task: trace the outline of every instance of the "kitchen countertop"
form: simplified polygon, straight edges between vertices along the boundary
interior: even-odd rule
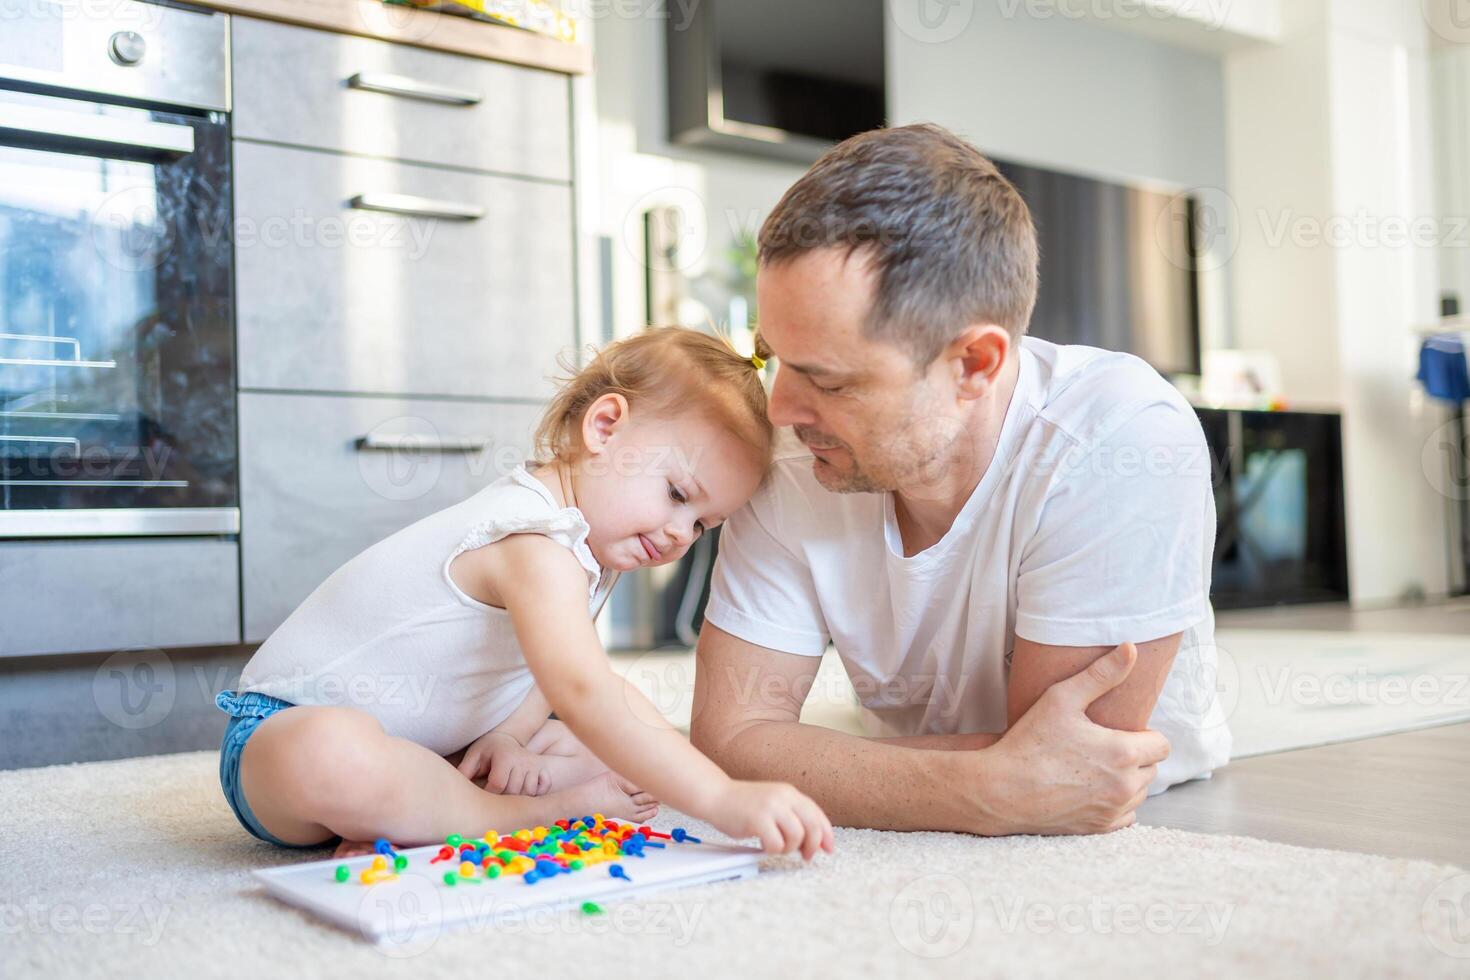
[[[575,75],[590,73],[593,65],[592,47],[584,43],[568,43],[520,29],[460,17],[382,4],[381,0],[192,0],[199,5],[227,12],[384,40]]]

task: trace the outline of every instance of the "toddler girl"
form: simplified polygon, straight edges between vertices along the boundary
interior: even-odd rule
[[[513,829],[595,812],[646,822],[661,800],[737,838],[757,837],[769,853],[831,851],[832,826],[814,803],[789,785],[732,780],[671,727],[643,695],[611,670],[593,624],[619,572],[672,562],[753,495],[770,463],[772,436],[757,358],[742,358],[719,337],[665,328],[612,344],[566,384],[550,406],[536,434],[542,461],[516,470],[461,503],[421,520],[364,551],[330,576],[262,645],[244,669],[238,691],[222,693],[216,701],[231,717],[221,748],[221,778],[226,797],[246,830],[282,847],[385,838],[406,846],[441,841],[449,834]]]

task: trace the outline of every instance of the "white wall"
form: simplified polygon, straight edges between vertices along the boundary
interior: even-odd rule
[[[977,3],[966,27],[953,39],[929,40],[921,30],[889,29],[890,113],[895,124],[930,120],[954,129],[988,153],[1020,162],[1118,180],[1156,182],[1170,187],[1223,186],[1226,180],[1225,109],[1220,58],[1061,16],[1032,17],[1026,4]]]
[[[1284,385],[1296,400],[1337,406],[1343,416],[1349,558],[1353,601],[1363,606],[1393,601],[1410,591],[1445,592],[1445,502],[1423,470],[1422,451],[1440,418],[1417,393],[1413,378],[1418,341],[1413,328],[1436,316],[1437,249],[1415,244],[1406,232],[1415,222],[1434,219],[1428,32],[1416,0],[1298,0],[1289,6],[1281,44],[1234,52],[1226,57],[1232,196],[1241,229],[1233,265],[1240,344],[1271,349],[1282,359]]]
[[[1470,43],[1442,43],[1431,50],[1431,70],[1434,93],[1436,150],[1437,199],[1442,213],[1458,216],[1470,216]],[[1470,251],[1465,248],[1465,235],[1459,235],[1457,243],[1441,249],[1441,287],[1460,296],[1462,313],[1470,313]],[[1470,42],[1470,31],[1465,39]]]

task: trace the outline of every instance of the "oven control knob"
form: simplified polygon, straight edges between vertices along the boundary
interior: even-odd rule
[[[146,52],[146,39],[141,35],[132,31],[120,31],[111,36],[109,47],[109,53],[112,60],[120,66],[133,66],[142,61]]]

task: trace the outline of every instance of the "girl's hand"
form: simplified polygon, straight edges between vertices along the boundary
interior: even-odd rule
[[[511,735],[498,731],[491,731],[477,739],[468,747],[458,767],[459,771],[472,781],[485,776],[485,790],[496,794],[537,796],[548,792],[551,786],[551,775],[546,771],[542,757],[522,746]]]
[[[811,860],[819,850],[831,853],[834,849],[833,833],[830,821],[814,802],[789,784],[769,782],[732,781],[717,799],[709,820],[717,829],[735,839],[757,837],[767,854],[781,854],[799,851],[804,859]]]

